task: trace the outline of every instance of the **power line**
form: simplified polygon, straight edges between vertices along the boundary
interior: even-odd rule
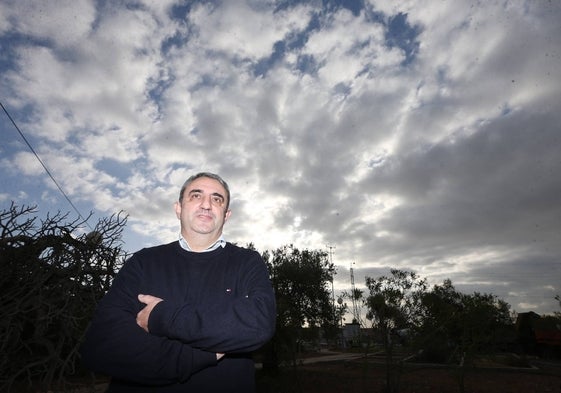
[[[25,136],[13,119],[7,110],[0,101],[0,105],[7,116],[26,144],[37,159],[53,182],[61,193],[81,219],[85,222],[88,227],[93,230],[93,229],[74,204],[56,180],[49,170],[45,164],[41,159]]]

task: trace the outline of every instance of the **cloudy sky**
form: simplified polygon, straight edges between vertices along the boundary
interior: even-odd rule
[[[413,270],[434,284],[449,278],[460,291],[492,293],[507,301],[515,311],[559,312],[554,296],[561,293],[561,3],[557,1],[326,0],[322,1],[269,0],[185,1],[173,0],[101,1],[87,0],[1,0],[0,5],[0,101],[81,215],[94,212],[91,223],[122,210],[129,215],[124,248],[131,250],[177,239],[178,223],[172,208],[182,182],[191,174],[204,170],[220,173],[231,185],[233,214],[224,231],[228,239],[242,245],[252,241],[261,252],[293,243],[298,248],[329,250],[338,269],[335,290],[350,290],[349,268],[353,266],[357,287],[364,286],[364,277],[388,274],[390,268]],[[7,208],[13,200],[22,205],[36,205],[42,214],[59,210],[76,214],[4,112],[0,112],[0,207]]]

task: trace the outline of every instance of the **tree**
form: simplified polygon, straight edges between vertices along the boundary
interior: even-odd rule
[[[461,335],[462,323],[462,318],[458,316],[462,309],[462,294],[456,291],[450,279],[446,279],[442,285],[435,285],[430,292],[426,292],[422,297],[422,323],[417,327],[415,344],[421,349],[421,355],[424,360],[439,363],[447,363],[451,361],[452,352],[455,352],[456,342]]]
[[[421,338],[428,342],[433,342],[433,337],[438,337],[439,342],[445,341],[448,352],[445,356],[447,362],[464,362],[471,361],[474,355],[499,349],[505,344],[504,340],[513,338],[513,324],[508,303],[491,294],[484,294],[477,292],[470,294],[462,294],[455,290],[450,280],[446,280],[442,286],[435,285],[432,291],[423,296],[423,323],[419,330]]]
[[[262,255],[268,266],[276,296],[277,308],[277,328],[275,336],[272,341],[275,356],[295,360],[295,356],[304,337],[302,328],[307,327],[308,332],[312,332],[312,336],[306,338],[317,341],[322,328],[328,332],[337,324],[329,288],[335,272],[334,264],[330,263],[325,252],[314,250],[305,250],[301,251],[291,245],[279,248],[271,252],[266,252]]]
[[[416,338],[417,345],[421,347],[427,360],[458,364],[457,373],[460,392],[465,391],[464,382],[467,369],[471,366],[476,355],[483,353],[488,353],[498,349],[507,342],[514,339],[514,328],[508,304],[494,295],[475,292],[471,294],[463,294],[456,291],[450,280],[445,280],[442,285],[435,285],[431,292],[425,293],[422,297],[422,323],[418,328]]]
[[[19,391],[32,388],[32,383],[40,382],[39,389],[46,391],[54,386],[63,389],[69,375],[77,371],[78,359],[78,347],[96,305],[108,288],[125,255],[121,248],[121,234],[127,218],[119,214],[99,220],[93,232],[84,233],[83,229],[87,219],[68,220],[68,214],[49,215],[43,220],[38,220],[36,207],[18,207],[12,202],[11,207],[0,212],[0,306],[3,314],[0,323],[0,391],[8,392],[12,389]]]
[[[421,300],[422,296],[427,287],[426,280],[419,278],[414,272],[391,269],[391,276],[381,276],[377,278],[366,277],[366,285],[369,292],[366,302],[368,308],[367,319],[371,320],[374,328],[378,330],[385,350],[386,358],[386,392],[395,393],[399,388],[399,363],[394,360],[394,347],[396,334],[400,332],[409,332],[420,323]]]

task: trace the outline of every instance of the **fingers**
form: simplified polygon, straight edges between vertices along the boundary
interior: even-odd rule
[[[151,295],[139,294],[137,298],[142,303],[147,304],[147,305],[155,302],[159,302],[163,300],[163,299]]]
[[[147,332],[149,332],[148,324],[151,311],[159,302],[163,301],[163,299],[150,295],[139,294],[137,297],[140,302],[146,305],[144,308],[137,313],[136,320],[137,325],[138,325]]]
[[[146,309],[142,309],[137,315],[136,320],[137,325],[139,326],[147,332],[149,332],[148,327],[148,323],[149,313],[144,310]]]

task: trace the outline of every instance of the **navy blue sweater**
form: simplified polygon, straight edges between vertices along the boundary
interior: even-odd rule
[[[126,262],[114,281],[112,287],[99,304],[81,349],[83,363],[93,371],[113,377],[108,392],[251,392],[255,390],[254,365],[250,353],[260,347],[270,339],[274,332],[276,313],[274,295],[265,264],[257,252],[235,246],[229,243],[211,252],[197,253],[185,251],[177,242],[145,249],[136,253]],[[136,324],[136,315],[145,305],[138,301],[137,294],[148,294],[164,299],[151,311],[147,333]],[[216,353],[227,353],[220,361],[216,361]]]

